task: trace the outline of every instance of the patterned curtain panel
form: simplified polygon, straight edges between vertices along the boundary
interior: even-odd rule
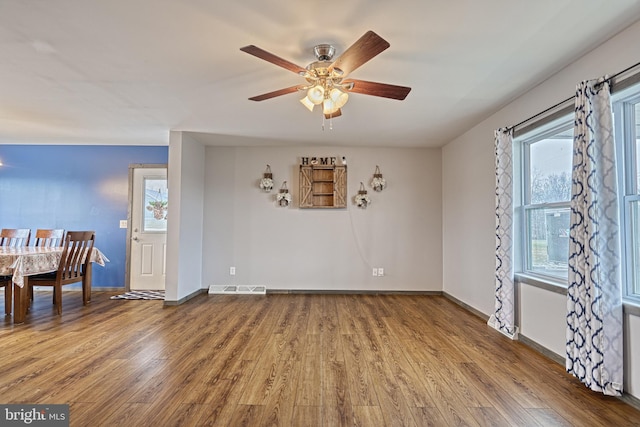
[[[619,221],[616,174],[616,165],[609,84],[601,81],[586,81],[579,84],[576,92],[570,228],[568,293],[567,298],[567,350],[566,369],[592,390],[615,396],[621,395],[623,388],[623,340]]]
[[[496,273],[495,310],[489,319],[488,324],[512,339],[517,339],[517,329],[514,325],[514,304],[513,255],[513,163],[512,146],[513,140],[512,129],[503,129],[495,130],[495,163],[496,185]]]

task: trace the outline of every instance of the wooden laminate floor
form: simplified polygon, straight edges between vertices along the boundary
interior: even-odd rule
[[[51,292],[36,292],[35,302],[25,324],[13,326],[7,318],[0,330],[0,403],[69,403],[71,426],[358,426],[623,426],[640,425],[640,412],[620,400],[593,393],[563,371],[563,367],[521,344],[510,340],[488,327],[484,321],[440,296],[274,294],[266,296],[201,295],[180,306],[164,307],[162,301],[128,301],[108,299],[113,293],[94,292],[92,304],[83,308],[79,291],[63,294],[63,316],[57,317],[51,305]]]

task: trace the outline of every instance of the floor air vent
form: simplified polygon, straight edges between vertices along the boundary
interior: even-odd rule
[[[266,286],[255,286],[233,285],[211,285],[208,294],[266,294]]]

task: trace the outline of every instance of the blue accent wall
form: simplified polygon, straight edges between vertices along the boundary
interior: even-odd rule
[[[105,267],[95,266],[93,270],[93,287],[125,287],[126,247],[126,229],[119,229],[119,220],[127,219],[128,201],[128,181],[129,165],[137,163],[164,164],[168,163],[168,146],[104,146],[0,145],[0,203],[0,228],[30,228],[33,234],[37,228],[63,228],[67,230],[96,230],[96,245],[110,260]]]

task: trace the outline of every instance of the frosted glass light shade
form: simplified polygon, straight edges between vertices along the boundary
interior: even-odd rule
[[[308,90],[307,95],[308,98],[313,104],[318,105],[322,103],[324,99],[324,88],[321,86],[317,85],[312,87]]]
[[[341,108],[342,107],[347,103],[348,99],[348,94],[336,88],[333,88],[330,92],[330,98],[337,109]]]
[[[330,98],[328,98],[324,100],[323,107],[323,114],[327,115],[331,115],[337,112],[340,109],[335,104]]]
[[[308,109],[312,112],[315,105],[315,104],[311,102],[307,96],[304,97],[304,98],[299,101]]]

